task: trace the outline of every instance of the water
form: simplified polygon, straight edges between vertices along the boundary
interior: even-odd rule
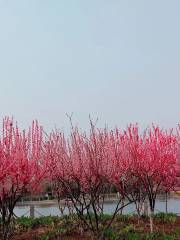
[[[35,217],[38,217],[42,215],[45,216],[51,215],[58,216],[56,215],[60,216],[61,214],[57,205],[53,205],[49,206],[45,205],[38,205],[36,206],[35,207]],[[168,199],[168,212],[172,212],[175,213],[180,214],[180,199],[171,197],[171,198]],[[17,216],[29,216],[30,212],[29,213],[30,207],[28,206],[16,206],[14,211]],[[157,212],[162,211],[160,212],[165,212],[166,203],[164,198],[158,198],[156,202],[155,211]],[[110,214],[114,212],[116,205],[115,201],[114,203],[105,203],[104,208],[104,213]],[[132,204],[124,208],[123,211],[124,214],[131,213],[135,212],[135,206],[136,205]],[[66,208],[64,212],[66,214],[68,214],[68,210]]]

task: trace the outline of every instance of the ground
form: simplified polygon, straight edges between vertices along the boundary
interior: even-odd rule
[[[167,214],[169,215],[161,214],[157,214],[154,219],[154,233],[150,234],[149,224],[149,220],[146,216],[139,219],[137,216],[119,215],[114,222],[111,228],[107,231],[105,235],[105,239],[114,240],[136,240],[140,239],[145,240],[180,240],[180,217],[173,214]],[[46,217],[45,221],[42,217],[40,221],[35,220],[31,220],[31,222],[25,218],[17,223],[14,234],[11,240],[92,240],[93,236],[91,232],[86,229],[83,230],[82,226],[76,217],[74,221],[74,219],[67,219],[50,217]],[[109,220],[111,216],[110,215],[106,215],[102,217],[102,226],[106,224]]]

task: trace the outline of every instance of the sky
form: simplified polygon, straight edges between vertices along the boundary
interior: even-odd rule
[[[28,126],[32,119],[37,119],[47,130],[56,127],[66,129],[69,123],[66,113],[73,114],[73,122],[86,130],[89,125],[89,113],[94,120],[98,118],[97,126],[102,127],[106,124],[110,127],[116,126],[123,128],[131,122],[136,122],[144,128],[153,122],[164,127],[175,127],[179,123],[180,111],[180,6],[180,0],[153,0],[149,1],[143,0],[87,0],[0,0],[0,120],[6,115],[13,116],[23,128]]]

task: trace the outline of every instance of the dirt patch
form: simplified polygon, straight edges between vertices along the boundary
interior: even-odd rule
[[[52,229],[48,228],[50,227],[40,226],[34,229],[20,230],[22,231],[15,232],[12,238],[12,240],[30,240],[30,239],[32,240],[40,238],[41,236],[45,234]]]

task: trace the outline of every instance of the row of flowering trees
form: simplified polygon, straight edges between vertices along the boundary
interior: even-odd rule
[[[111,224],[118,213],[126,206],[132,203],[136,203],[138,214],[141,214],[140,207],[146,198],[149,202],[150,210],[150,228],[153,232],[153,217],[155,206],[156,197],[158,193],[171,191],[177,183],[177,175],[176,170],[178,162],[179,142],[179,135],[171,130],[163,130],[156,126],[152,126],[142,133],[139,130],[138,125],[130,125],[123,131],[117,128],[112,130],[106,128],[102,129],[96,128],[90,120],[90,132],[83,132],[76,128],[72,127],[69,137],[65,137],[64,133],[56,130],[47,135],[43,131],[37,122],[33,122],[31,127],[26,131],[21,131],[11,118],[4,118],[0,139],[0,211],[2,219],[1,230],[3,240],[10,238],[13,228],[14,208],[18,200],[25,194],[32,191],[37,192],[42,191],[45,184],[50,182],[60,204],[62,198],[66,197],[70,198],[77,215],[83,225],[93,233],[96,239],[103,239],[103,233]],[[115,188],[119,198],[115,209],[111,219],[106,225],[102,226],[100,219],[104,211],[104,195],[111,187]]]

